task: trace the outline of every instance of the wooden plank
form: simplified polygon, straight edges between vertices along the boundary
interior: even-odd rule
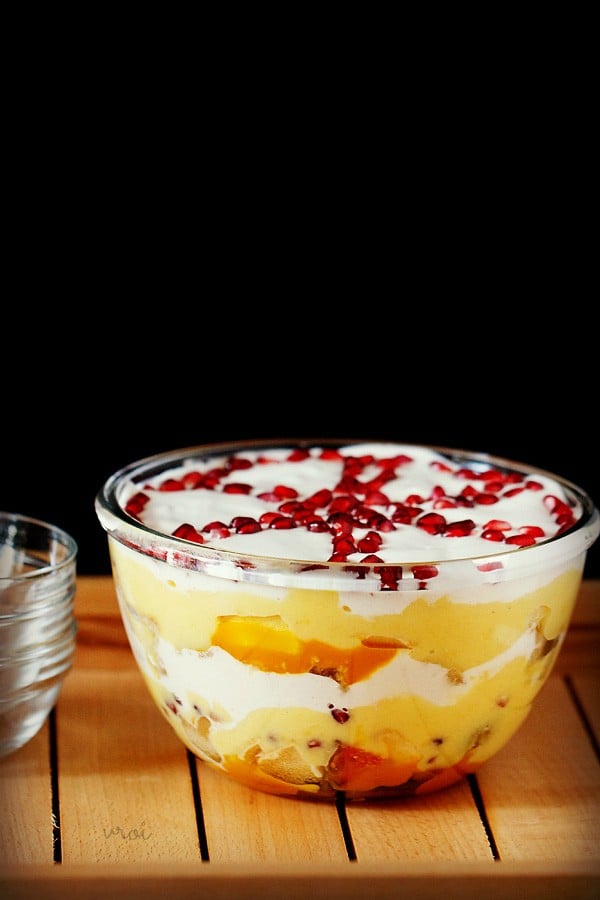
[[[561,678],[551,677],[540,693],[529,717],[508,745],[481,769],[478,778],[487,814],[502,860],[560,860],[564,862],[580,860],[600,861],[600,768],[591,743],[566,687]]]
[[[84,670],[74,673],[65,685],[58,707],[58,758],[63,862],[112,862],[168,859],[172,861],[200,859],[192,786],[185,749],[153,703],[137,669],[126,670]]]
[[[53,862],[53,834],[49,737],[49,725],[47,720],[39,732],[24,746],[0,760],[0,863],[15,862],[38,863]]]
[[[235,783],[202,763],[197,764],[210,860],[220,862],[244,862],[263,861],[289,863],[302,861],[309,863],[327,860],[343,861],[348,859],[342,830],[334,803],[275,796],[259,792]]]
[[[363,804],[351,804],[347,806],[347,815],[358,862],[405,860],[494,860],[488,841],[468,785],[466,781],[438,793],[393,801],[380,801]]]
[[[101,873],[88,866],[56,867],[53,871],[43,867],[11,868],[0,876],[0,885],[7,900],[63,900],[68,897],[102,900],[160,900],[165,897],[187,900],[209,897],[213,900],[282,900],[365,900],[397,900],[404,897],[413,900],[512,900],[525,897],[529,900],[596,900],[600,890],[600,866],[582,862],[565,865],[531,863],[494,865],[487,863],[450,864],[430,863],[405,863],[401,866],[383,863],[361,866],[354,864],[286,865],[263,863],[237,865],[214,864],[197,867],[183,863],[179,866],[151,864],[142,867],[119,864],[104,868]]]

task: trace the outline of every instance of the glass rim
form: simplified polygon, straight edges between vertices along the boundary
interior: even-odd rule
[[[54,562],[46,562],[30,570],[23,572],[17,572],[4,575],[0,573],[0,587],[3,583],[33,580],[58,571],[73,564],[76,559],[79,549],[78,544],[74,537],[63,528],[43,519],[16,512],[0,510],[0,526],[4,523],[8,525],[13,524],[17,529],[21,526],[39,528],[40,534],[44,533],[58,541],[65,548],[65,558]],[[11,546],[15,549],[15,544],[3,539],[0,543],[0,547]],[[36,557],[36,563],[41,561]]]

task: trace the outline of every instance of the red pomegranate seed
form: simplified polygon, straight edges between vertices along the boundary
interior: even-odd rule
[[[341,513],[350,513],[359,503],[358,499],[352,495],[343,495],[333,499],[330,504],[329,509],[330,514]]]
[[[307,517],[306,520],[299,523],[305,526],[308,531],[318,533],[330,531],[330,528],[323,518],[315,515]]]
[[[442,533],[446,526],[446,519],[441,514],[435,513],[427,513],[416,520],[416,525],[431,534],[435,534]]]
[[[339,453],[339,451],[335,449],[329,448],[324,448],[320,454],[320,459],[327,460],[340,461],[344,459],[343,455]]]
[[[369,554],[361,559],[361,563],[381,563],[384,561],[380,557],[374,554]]]
[[[310,504],[314,508],[323,508],[328,506],[332,502],[333,496],[332,492],[327,489],[322,489],[311,496],[306,502]]]
[[[293,488],[283,485],[276,485],[272,491],[282,500],[287,499],[294,499],[298,497],[298,492]]]
[[[379,533],[370,530],[363,538],[359,540],[357,546],[359,551],[365,553],[370,553],[379,549],[383,540]]]
[[[541,527],[537,526],[528,526],[527,525],[519,527],[519,532],[523,534],[527,534],[533,537],[545,537],[545,532]]]
[[[503,481],[495,480],[488,480],[485,485],[486,493],[498,493],[503,489],[504,485]]]
[[[462,490],[460,496],[470,499],[476,497],[479,492],[471,485],[469,484]]]
[[[331,529],[336,534],[350,534],[354,525],[354,521],[351,515],[347,513],[336,513],[327,517],[327,522]]]
[[[131,516],[137,518],[149,501],[150,498],[145,494],[141,492],[136,492],[128,501],[125,507],[125,511]]]
[[[525,534],[517,534],[505,538],[506,543],[523,547],[532,545],[536,543],[535,538],[529,535]]]
[[[329,557],[328,562],[347,562],[347,558],[345,554],[336,551]]]
[[[158,490],[164,492],[175,491],[179,491],[184,489],[184,483],[180,479],[176,479],[168,478],[163,481],[160,485]]]
[[[417,506],[422,504],[426,499],[417,494],[409,494],[405,499],[404,504],[408,506]]]
[[[288,461],[295,462],[299,462],[304,460],[310,456],[310,452],[305,449],[297,448],[290,453],[287,457]]]
[[[517,495],[523,491],[525,489],[522,487],[516,487],[518,488],[513,488],[508,490],[504,492],[503,497],[505,498],[509,498]]]
[[[231,482],[223,485],[223,492],[230,494],[242,494],[246,495],[251,493],[252,486],[248,484]]]
[[[494,504],[498,501],[498,497],[492,493],[485,492],[481,493],[477,493],[473,498],[476,503],[482,505],[490,505]]]
[[[349,493],[363,493],[363,487],[356,478],[349,476],[344,476],[339,482],[334,489],[334,492],[346,494]]]
[[[504,541],[504,535],[502,530],[498,529],[486,529],[482,531],[481,537],[484,539],[493,541],[500,542]]]
[[[433,509],[454,508],[458,506],[457,502],[446,497],[442,497],[434,501],[432,505]]]
[[[196,489],[202,486],[204,478],[203,474],[199,472],[194,470],[186,473],[181,479],[184,485],[188,489]]]
[[[507,531],[511,530],[512,526],[508,521],[496,519],[492,519],[487,522],[483,527],[484,530],[489,530],[487,529],[502,531]]]
[[[436,460],[434,460],[429,463],[430,467],[438,471],[447,472],[452,472],[451,466],[446,463]]]
[[[260,516],[259,519],[260,524],[267,527],[276,519],[280,517],[280,513],[273,511],[267,511]]]
[[[173,536],[181,538],[200,544],[204,543],[204,539],[200,533],[189,523],[184,523],[172,532]]]
[[[475,527],[475,521],[468,519],[450,523],[446,527],[444,534],[447,537],[469,536]]]
[[[411,524],[412,520],[423,513],[423,509],[416,506],[410,506],[402,504],[395,504],[395,510],[392,514],[391,518],[392,522],[395,522],[403,524]]]
[[[538,491],[543,489],[543,485],[538,482],[533,480],[525,481],[524,488],[531,490]]]
[[[281,515],[278,515],[275,519],[270,522],[268,527],[273,529],[280,530],[292,529],[297,527],[297,523],[293,518]]]
[[[238,533],[242,534],[255,533],[261,530],[259,522],[255,518],[244,516],[234,516],[230,523],[230,528],[232,528]]]
[[[389,499],[383,492],[377,490],[373,490],[368,492],[365,496],[365,504],[368,506],[378,505],[379,506],[387,506],[391,503]]]
[[[333,547],[335,552],[344,554],[346,556],[357,551],[356,545],[353,539],[347,535],[340,535],[333,538]]]
[[[227,464],[229,471],[252,468],[254,464],[251,460],[241,457],[237,456],[233,456],[228,459]]]
[[[219,538],[225,538],[230,536],[230,530],[226,524],[216,520],[209,523],[202,528],[202,532],[209,535],[210,539]]]

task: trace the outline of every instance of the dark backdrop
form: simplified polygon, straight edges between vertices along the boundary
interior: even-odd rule
[[[182,314],[179,335],[151,318],[117,338],[118,310],[64,340],[61,347],[44,345],[43,334],[35,355],[14,367],[4,390],[0,508],[51,521],[73,534],[79,546],[78,569],[81,574],[101,574],[110,572],[106,539],[94,513],[94,496],[111,472],[137,459],[165,450],[207,442],[259,438],[339,437],[422,442],[492,453],[544,468],[581,485],[600,503],[599,463],[594,440],[597,405],[595,372],[575,363],[576,348],[558,334],[534,342],[535,354],[508,329],[483,326],[430,338],[439,328],[434,317],[409,333],[380,324],[374,331],[356,327],[351,335],[338,333],[334,324],[324,334],[313,321],[284,325],[273,313],[271,319],[256,306],[252,331],[233,325],[236,316],[225,314],[216,323]],[[600,546],[598,541],[587,557],[586,576],[600,578]],[[517,323],[519,334],[536,332],[529,322]],[[493,341],[478,337],[495,332]]]

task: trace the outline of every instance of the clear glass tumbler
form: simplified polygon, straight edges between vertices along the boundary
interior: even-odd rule
[[[72,665],[75,648],[77,628],[74,611],[77,545],[74,539],[63,530],[49,523],[15,513],[0,512],[0,756],[5,756],[26,744],[41,728],[58,698],[64,678]]]

